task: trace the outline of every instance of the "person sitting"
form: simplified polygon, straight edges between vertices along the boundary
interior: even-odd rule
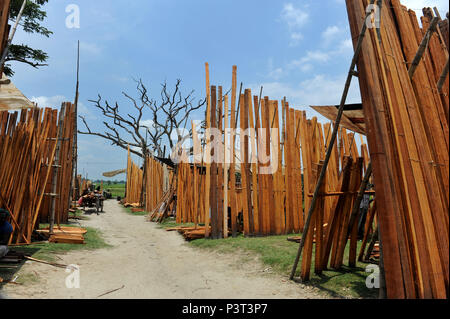
[[[77,202],[78,205],[81,206],[83,202],[83,199],[87,197],[88,197],[89,193],[89,191],[90,190],[86,189],[82,192],[82,194],[78,201]]]
[[[0,209],[0,258],[2,258],[9,252],[8,247],[7,248],[10,238],[10,237],[13,231],[13,227],[12,226],[7,220],[10,215],[9,211],[2,209]]]

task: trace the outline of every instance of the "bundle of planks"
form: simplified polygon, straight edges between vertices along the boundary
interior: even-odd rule
[[[84,236],[87,232],[87,230],[83,228],[73,227],[64,227],[60,226],[53,229],[53,234],[50,234],[49,228],[42,229],[37,231],[37,233],[41,234],[48,237],[49,242],[56,243],[79,244],[85,244],[85,240]]]
[[[172,180],[171,173],[168,168],[167,165],[160,162],[151,156],[147,156],[145,160],[146,162],[142,170],[137,164],[132,161],[130,150],[128,148],[127,180],[126,183],[126,197],[124,200],[125,206],[142,207],[146,212],[155,213],[156,211],[160,212],[161,210],[162,201],[170,198],[166,196],[172,192],[171,184],[165,182],[168,180]],[[144,174],[144,167],[146,171]]]
[[[448,60],[448,38],[442,37],[442,28],[433,33],[427,32],[432,14],[431,9],[425,9],[421,19],[424,28],[420,28],[414,11],[408,10],[397,0],[382,0],[380,27],[368,29],[357,64],[359,81],[368,136],[368,141],[373,168],[382,256],[384,263],[387,298],[448,298],[449,276],[449,187],[448,73],[445,88],[439,91],[437,83]],[[355,42],[363,23],[368,0],[346,0],[352,38]],[[423,55],[418,54],[423,48],[428,42]]]
[[[147,171],[146,175],[145,194],[145,212],[152,212],[157,206],[163,197],[165,189],[165,182],[164,184],[165,176],[165,171],[167,173],[167,166],[163,164],[148,155],[146,159],[147,162],[146,167]]]
[[[142,196],[143,174],[143,170],[136,164],[132,160],[130,152],[130,148],[128,146],[128,154],[127,171],[126,190],[126,194],[124,202],[131,205],[135,204],[140,207],[142,203]]]
[[[151,221],[161,223],[168,217],[173,215],[175,204],[175,184],[171,183],[169,189],[162,197],[159,203],[155,206],[153,210],[149,212],[148,220]]]
[[[181,234],[182,234],[184,238],[188,241],[204,238],[205,234],[205,227],[199,226],[195,227],[181,227],[169,228],[165,230],[168,231],[176,231]]]
[[[205,224],[200,230],[208,238],[227,238],[230,227],[232,237],[241,232],[246,236],[261,236],[299,233],[304,227],[304,216],[310,205],[312,194],[317,178],[318,166],[325,156],[326,147],[330,142],[331,123],[323,125],[315,118],[308,120],[305,112],[292,109],[285,100],[280,102],[252,95],[249,89],[240,95],[236,113],[236,70],[234,66],[232,84],[230,113],[228,95],[223,96],[222,87],[208,86],[207,130],[203,137],[206,144],[202,148],[196,126],[192,122],[193,156],[189,157],[186,150],[180,156],[177,168],[177,223]],[[327,180],[321,196],[320,215],[313,223],[316,230],[311,236],[317,236],[319,249],[329,243],[330,252],[340,257],[334,265],[335,269],[341,267],[347,237],[343,235],[351,224],[354,231],[359,216],[350,217],[363,175],[369,163],[368,149],[362,138],[360,156],[356,141],[357,135],[341,128],[339,136],[339,147],[335,148],[327,174]],[[351,238],[352,255],[350,264],[356,264],[356,234],[353,230]],[[325,248],[320,251],[318,261],[324,260]],[[310,242],[308,255],[312,253],[312,240]],[[207,65],[207,83],[209,84],[209,66]],[[372,227],[366,226],[367,232],[373,232]],[[333,226],[326,228],[327,223]],[[305,264],[304,269],[310,267]]]
[[[62,146],[59,153],[61,157],[61,165],[58,169],[57,178],[53,180],[55,155],[57,151],[58,140],[74,132],[69,128],[73,123],[72,105],[69,103],[62,107],[59,117],[60,121],[57,126],[58,111],[47,108],[45,109],[36,108],[28,110],[22,110],[19,117],[19,113],[0,112],[0,186],[0,206],[11,212],[11,219],[14,230],[11,243],[31,243],[33,231],[37,228],[40,221],[47,221],[50,214],[52,197],[52,182],[57,183],[56,193],[59,195],[56,201],[55,210],[55,219],[58,223],[67,221],[70,202],[69,198],[71,179],[71,167],[66,161],[71,162],[72,151],[69,146],[65,148]],[[59,127],[63,128],[64,135],[57,134]]]
[[[202,175],[198,166],[191,166],[190,163],[186,163],[183,161],[178,164],[177,169],[176,197],[177,201],[176,214],[176,221],[178,224],[187,223],[194,223],[197,225],[200,223],[204,223],[204,205],[205,183],[205,174]]]

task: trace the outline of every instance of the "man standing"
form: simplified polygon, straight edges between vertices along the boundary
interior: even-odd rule
[[[7,246],[9,242],[10,237],[13,231],[12,225],[7,221],[7,220],[10,214],[7,210],[1,209],[0,210],[0,258],[3,258],[8,252],[8,248]]]

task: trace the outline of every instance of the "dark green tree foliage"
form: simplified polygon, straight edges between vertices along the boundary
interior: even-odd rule
[[[24,10],[20,24],[24,31],[28,33],[36,33],[48,37],[53,33],[43,26],[41,24],[47,16],[46,12],[42,10],[42,6],[48,2],[48,0],[36,0],[32,1],[28,0]],[[48,57],[47,53],[39,49],[32,48],[25,44],[12,44],[9,49],[8,56],[7,54],[6,62],[15,61],[28,64],[36,68],[48,65],[44,63],[47,61]],[[14,24],[21,7],[23,0],[11,0],[10,11],[10,25]],[[5,63],[4,72],[8,77],[14,75],[14,71],[12,69],[10,64]]]

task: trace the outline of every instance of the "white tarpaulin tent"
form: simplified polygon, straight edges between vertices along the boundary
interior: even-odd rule
[[[16,88],[14,84],[3,74],[0,84],[0,111],[11,110],[17,110],[29,108],[34,106],[30,100],[24,96],[22,92]],[[6,82],[6,84],[2,84]]]

